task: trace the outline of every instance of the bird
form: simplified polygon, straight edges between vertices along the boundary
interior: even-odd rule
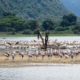
[[[7,58],[8,59],[10,55],[9,52],[7,52],[6,50],[5,55]]]
[[[12,45],[10,42],[7,42],[7,44]]]
[[[73,60],[74,55],[72,52],[71,57]]]
[[[25,54],[21,51],[20,50],[19,55],[23,56],[22,57],[23,60],[24,55]]]
[[[37,60],[38,55],[39,57],[39,52],[36,50],[35,49],[35,55]]]
[[[28,56],[29,58],[32,57],[31,51],[28,51]]]
[[[14,61],[15,54],[16,56],[16,52],[14,50],[12,53],[12,58]]]
[[[47,50],[47,53],[46,51],[48,58],[51,56],[50,50]]]
[[[41,51],[42,61],[44,57],[45,56],[45,52],[43,51]]]
[[[64,57],[65,55],[65,59],[68,59],[68,55],[65,54]]]
[[[60,58],[62,58],[63,57],[61,53],[59,53]]]
[[[12,59],[14,60],[15,55],[16,54],[12,53]]]
[[[15,45],[19,44],[18,40],[15,44]]]

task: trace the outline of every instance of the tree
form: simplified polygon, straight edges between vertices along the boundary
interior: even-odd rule
[[[70,23],[78,21],[77,20],[77,16],[73,14],[69,14],[67,19]],[[74,25],[76,24],[72,24],[70,25]]]
[[[35,30],[38,24],[38,21],[36,20],[31,20],[27,23],[29,27],[32,31]]]
[[[16,31],[22,31],[24,28],[24,21],[14,21],[13,24],[14,22],[14,27]]]
[[[15,14],[10,12],[5,12],[4,11],[3,16],[15,16]]]
[[[72,31],[78,30],[80,33],[80,26],[78,22],[77,25],[75,25],[72,29]]]
[[[79,34],[79,31],[78,30],[74,30],[74,34]]]
[[[7,32],[5,31],[11,32],[15,30],[16,31],[22,31],[24,28],[25,21],[23,21],[16,17],[14,13],[8,12],[4,12],[2,17],[0,17],[0,31],[2,31]]]
[[[45,30],[47,30],[49,26],[52,26],[54,25],[52,20],[51,19],[47,19],[43,21],[42,25]],[[51,27],[50,30],[54,29]]]
[[[60,25],[64,27],[65,26],[67,26],[76,25],[77,17],[77,16],[73,14],[68,14],[70,15],[63,15],[63,19],[60,24]]]
[[[70,25],[69,21],[65,19],[63,19],[60,24],[61,26],[65,27]]]

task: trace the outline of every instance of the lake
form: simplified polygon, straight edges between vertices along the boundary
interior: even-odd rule
[[[54,37],[49,37],[49,40],[53,40],[53,42],[56,38],[58,41],[75,41],[73,40],[78,41],[80,42],[80,37],[78,36],[68,36],[64,37],[66,36],[62,36],[58,37],[60,36],[56,37],[52,36]],[[28,40],[29,41],[34,40],[38,40],[37,37],[0,37],[0,40],[7,40],[16,41],[14,40],[18,41],[23,40],[23,41]],[[45,39],[44,36],[43,38]],[[41,39],[40,38],[40,40],[41,40]]]
[[[48,66],[42,66],[36,67],[38,66],[34,67],[30,67],[16,68],[0,68],[0,80],[79,80],[80,78],[80,64],[62,64],[64,65],[60,64],[62,65],[58,64],[54,64],[56,65]]]

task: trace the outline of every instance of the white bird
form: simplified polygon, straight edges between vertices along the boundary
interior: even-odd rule
[[[59,53],[60,58],[62,58],[63,57],[61,53]]]
[[[15,55],[16,54],[12,53],[12,59],[14,60]]]
[[[72,52],[71,57],[73,60],[74,55]]]
[[[21,56],[23,60],[24,55],[25,54],[21,51],[20,50],[19,55],[21,55]]]
[[[65,54],[64,57],[65,55],[65,59],[68,59],[68,55]]]
[[[31,51],[28,51],[28,56],[29,58],[32,57]]]
[[[44,57],[45,56],[45,52],[43,51],[41,51],[42,61]]]
[[[22,60],[24,56],[24,54],[25,53],[21,52]]]
[[[35,50],[36,60],[39,55],[39,52]]]

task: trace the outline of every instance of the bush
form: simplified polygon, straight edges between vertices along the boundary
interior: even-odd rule
[[[60,26],[57,27],[53,30],[58,31],[64,31],[64,28]]]
[[[37,30],[34,30],[34,34],[38,34]]]
[[[78,30],[74,30],[74,34],[79,34],[79,31]]]
[[[23,33],[24,34],[31,34],[32,32],[29,28],[28,30],[24,30]]]
[[[12,35],[15,35],[15,32],[13,30]]]

